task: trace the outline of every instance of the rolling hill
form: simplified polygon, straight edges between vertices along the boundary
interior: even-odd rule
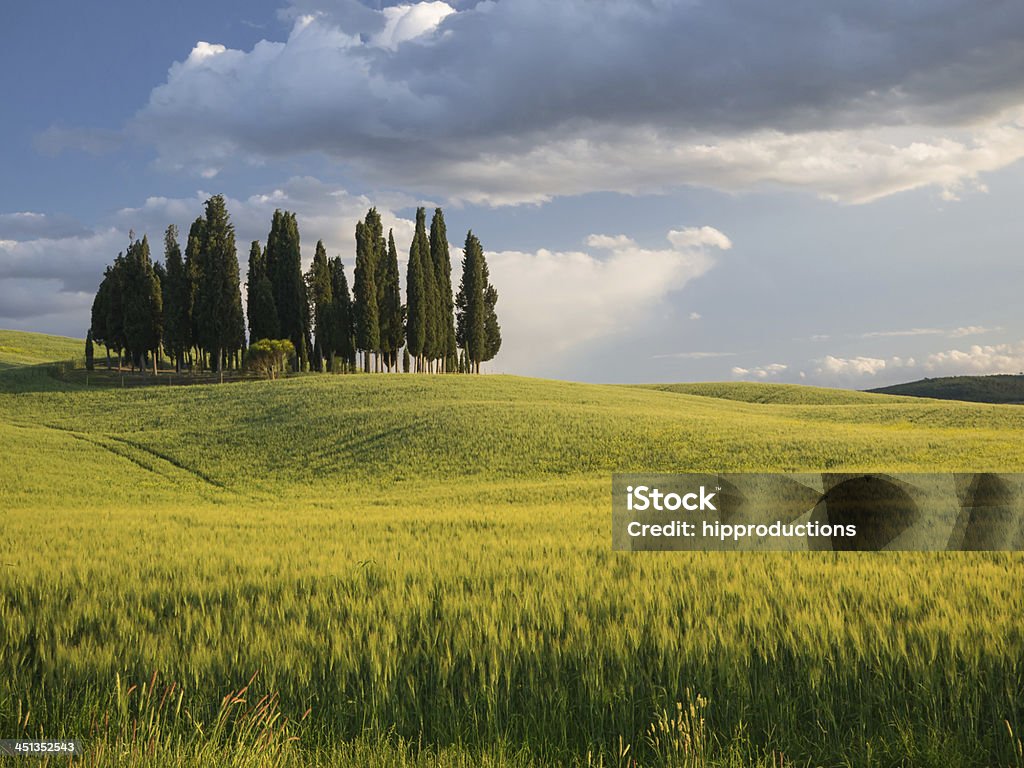
[[[105,765],[103,754],[127,756],[118,765],[536,766],[618,764],[625,746],[640,766],[1012,764],[1016,748],[1006,729],[1024,727],[1021,617],[1024,571],[1018,554],[907,555],[618,553],[610,551],[609,476],[615,471],[883,469],[894,470],[1024,470],[1024,409],[813,389],[748,385],[600,386],[506,376],[316,375],[205,386],[97,387],[53,375],[53,362],[79,353],[81,342],[0,331],[0,734],[88,737],[94,765]],[[254,676],[251,696],[229,696]]]
[[[1015,404],[1024,404],[1024,375],[996,374],[998,375],[927,378],[918,381],[869,390],[870,392],[891,395],[901,395],[913,397],[988,403]]]

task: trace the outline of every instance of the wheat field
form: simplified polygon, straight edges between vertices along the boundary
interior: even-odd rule
[[[81,341],[3,331],[0,339],[0,738],[78,738],[87,750],[73,765],[404,766],[1024,766],[1024,558],[1014,553],[612,553],[609,487],[612,471],[1024,470],[1024,409],[751,384],[654,388],[598,386],[500,376],[311,375],[210,386],[106,388],[56,374],[53,362],[80,356]]]

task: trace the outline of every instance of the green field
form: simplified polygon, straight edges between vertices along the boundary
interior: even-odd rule
[[[610,551],[610,475],[613,471],[1024,470],[1024,409],[767,385],[599,386],[501,376],[321,375],[193,387],[104,388],[55,375],[52,361],[81,355],[81,341],[0,331],[0,738],[80,738],[88,748],[83,765],[422,766],[1024,766],[1024,556],[1006,553],[716,554]]]

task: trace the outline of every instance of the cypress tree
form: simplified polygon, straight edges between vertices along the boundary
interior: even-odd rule
[[[375,225],[379,226],[379,216],[374,208],[367,213],[365,221],[356,223],[356,262],[354,274],[354,312],[356,347],[364,353],[364,371],[370,372],[370,354],[378,350],[380,345],[379,316],[375,278],[378,243],[378,237]]]
[[[110,269],[108,276],[109,282],[109,288],[105,305],[107,312],[105,325],[106,333],[106,343],[116,349],[118,354],[118,369],[122,368],[122,353],[126,347],[126,340],[124,330],[124,290],[125,258],[124,253],[119,253]]]
[[[315,253],[307,279],[308,292],[312,307],[315,335],[313,368],[318,371],[323,369],[323,356],[330,356],[333,348],[332,328],[333,290],[332,279],[329,262],[323,242],[319,240],[316,245]]]
[[[437,338],[436,353],[438,358],[443,360],[443,370],[449,372],[454,371],[454,360],[457,349],[454,322],[454,306],[451,276],[451,263],[445,223],[441,208],[436,208],[431,222],[429,240],[431,259],[434,271],[437,300],[435,309]]]
[[[425,239],[425,213],[423,208],[418,208],[416,215],[416,226],[410,249],[406,283],[407,293],[406,328],[406,341],[409,354],[416,360],[416,370],[420,371],[420,364],[424,349],[426,330],[426,304],[424,295],[425,287],[423,274],[426,255],[421,247]]]
[[[158,261],[153,261],[153,270],[156,276],[160,286],[161,302],[161,312],[160,316],[161,328],[161,340],[158,349],[157,356],[161,353],[166,342],[166,311],[168,296],[167,273],[164,264]]]
[[[200,343],[215,361],[217,371],[222,373],[226,357],[237,350],[244,337],[244,322],[242,313],[238,263],[234,231],[222,195],[216,195],[206,202],[206,216],[199,258],[199,280],[196,296],[196,310]]]
[[[457,339],[460,346],[464,351],[468,368],[472,372],[479,373],[479,363],[483,358],[485,347],[485,320],[486,312],[484,296],[486,287],[484,275],[484,258],[480,242],[470,231],[467,235],[462,263],[462,274],[459,291],[455,301],[458,316]]]
[[[355,365],[355,349],[352,301],[341,258],[336,257],[329,262],[332,282],[332,307],[330,315],[334,325],[331,331],[332,353],[342,360],[344,370],[353,370]]]
[[[498,299],[498,292],[490,282],[485,260],[483,273],[485,282],[484,299],[484,348],[481,360],[485,362],[494,359],[500,349],[502,340],[501,331],[496,312],[496,306]]]
[[[379,306],[381,345],[388,371],[398,366],[398,352],[403,346],[405,338],[403,310],[399,278],[398,257],[392,230],[389,230],[386,255],[381,261],[382,267],[377,271],[381,278],[381,284],[378,293],[380,300]]]
[[[85,346],[85,365],[87,371],[94,371],[94,349],[92,332],[91,327],[87,332]]]
[[[298,227],[295,214],[276,210],[273,217],[271,230],[267,240],[266,259],[267,274],[273,287],[273,296],[278,318],[280,337],[289,339],[295,347],[294,370],[301,370],[308,360],[309,308],[307,293],[301,270],[301,252]]]
[[[202,246],[206,224],[205,218],[199,217],[191,224],[186,244],[185,258],[186,302],[190,321],[189,334],[189,356],[191,360],[193,348],[198,352],[200,348],[199,319],[196,307],[196,298],[201,277],[202,260],[201,255]],[[197,356],[202,360],[202,353]]]
[[[266,251],[261,248],[259,241],[254,240],[251,244],[248,264],[247,281],[247,313],[250,342],[255,343],[263,339],[275,340],[280,338],[280,327],[273,295],[273,287],[267,273],[266,262]]]
[[[192,304],[186,268],[178,241],[178,233],[175,225],[170,225],[165,232],[165,266],[166,278],[162,281],[164,310],[164,349],[174,361],[176,371],[180,372],[186,353],[191,345],[192,320],[191,316]]]
[[[145,357],[148,352],[153,353],[153,374],[157,374],[157,353],[160,347],[162,331],[162,288],[151,259],[148,240],[145,236],[142,240],[131,243],[124,263],[123,302],[122,306],[125,343],[130,355],[141,371],[145,369]]]
[[[108,266],[104,271],[104,275],[93,301],[91,312],[90,334],[95,341],[104,345],[106,349],[107,369],[111,368],[110,350],[114,343],[113,337],[108,331],[107,321],[109,312],[110,296],[113,281],[112,268]]]
[[[444,348],[444,340],[440,314],[441,310],[441,298],[431,253],[429,240],[425,232],[421,236],[420,250],[422,262],[424,309],[424,343],[423,354],[428,372],[434,369],[434,361],[443,356]]]

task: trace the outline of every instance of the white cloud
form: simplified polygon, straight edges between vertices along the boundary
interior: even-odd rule
[[[946,332],[941,329],[933,328],[912,328],[914,329],[869,332],[861,334],[860,338],[868,339],[875,338],[904,337],[909,337],[927,335],[944,335]]]
[[[731,369],[731,373],[735,378],[764,380],[771,378],[777,378],[788,369],[789,365],[778,363],[773,363],[763,366],[759,366],[747,368],[736,366]]]
[[[371,39],[374,45],[393,50],[397,49],[400,44],[420,37],[434,30],[445,17],[455,12],[446,2],[425,2],[409,5],[398,5],[385,8],[381,10],[386,20],[384,28]]]
[[[964,326],[952,329],[930,328],[915,328],[900,330],[876,331],[860,334],[860,338],[867,339],[877,338],[910,337],[934,335],[939,335],[951,338],[961,338],[976,335],[982,335],[1001,331],[1003,327],[997,327],[973,326]]]
[[[981,335],[1003,331],[1001,326],[992,327],[978,326],[966,326],[951,330],[949,334],[950,338],[960,338],[975,335]]]
[[[698,312],[689,312],[688,319],[694,321],[700,320],[703,316]]]
[[[932,354],[927,357],[922,368],[929,373],[944,375],[974,374],[1015,373],[1024,371],[1024,342],[1015,344],[973,345],[966,350],[950,350]]]
[[[112,227],[67,237],[45,237],[23,240],[0,240],[0,327],[84,335],[89,323],[89,313],[94,293],[102,278],[104,268],[128,242],[128,234]]]
[[[715,263],[704,247],[643,248],[626,236],[591,235],[586,241],[590,247],[604,252],[598,255],[586,252],[555,252],[543,249],[534,252],[502,251],[487,254],[490,272],[500,295],[498,308],[504,340],[500,361],[503,369],[524,373],[542,369],[545,363],[580,349],[589,342],[637,330],[671,294],[707,272]]]
[[[724,250],[732,249],[732,243],[728,237],[712,226],[686,228],[679,230],[671,230],[668,235],[669,241],[677,247],[682,248],[709,246]]]
[[[362,173],[367,180],[487,205],[530,202],[600,190],[639,193],[692,184],[730,191],[777,183],[841,201],[860,203],[905,190],[934,185],[948,200],[971,188],[984,189],[980,176],[1024,157],[1024,100],[1018,82],[1024,59],[1018,40],[1024,9],[1007,5],[982,9],[967,0],[899,7],[877,0],[835,8],[811,5],[796,18],[779,6],[751,8],[751,0],[728,0],[717,4],[560,2],[556,9],[537,0],[483,2],[457,10],[442,2],[406,4],[375,10],[348,0],[294,0],[288,14],[295,24],[284,42],[261,41],[247,52],[199,42],[184,61],[174,64],[131,125],[132,134],[156,145],[163,165],[206,173],[233,163],[312,153],[323,153]],[[750,38],[776,40],[772,46],[750,46]]]
[[[893,356],[889,357],[828,355],[812,361],[812,369],[797,371],[795,380],[821,385],[861,388],[870,388],[930,377],[1016,373],[1024,371],[1024,342],[987,345],[973,345],[965,349],[952,349],[915,356]],[[777,377],[784,374],[789,378],[790,367],[781,364],[752,367],[734,367],[731,372],[735,378],[761,380]]]
[[[875,376],[883,371],[905,367],[914,363],[912,358],[907,362],[898,357],[888,359],[859,356],[851,358],[844,358],[828,355],[821,360],[816,372],[818,376],[837,378],[849,378],[869,376]]]
[[[23,240],[0,240],[0,280],[7,284],[8,291],[17,280],[20,292],[27,287],[29,281],[41,281],[46,290],[28,291],[34,298],[27,304],[16,304],[24,309],[34,308],[39,314],[50,310],[42,296],[52,295],[54,302],[64,301],[64,297],[55,296],[61,292],[93,292],[102,278],[104,268],[128,243],[127,231],[112,227],[81,235],[62,238],[38,238]],[[2,312],[11,313],[15,304],[9,292]]]

